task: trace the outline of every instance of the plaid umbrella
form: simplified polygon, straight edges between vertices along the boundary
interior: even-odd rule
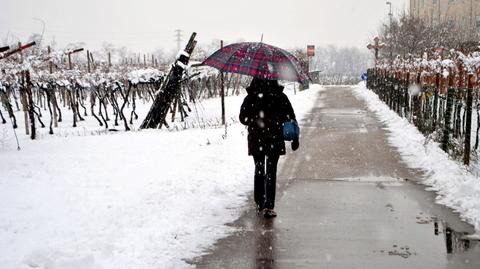
[[[280,48],[263,43],[253,42],[242,42],[229,45],[215,52],[202,63],[204,64],[216,68],[223,72],[237,73],[256,77],[268,80],[278,80],[297,81],[302,83],[309,80],[309,76],[302,68],[297,58],[288,52]]]

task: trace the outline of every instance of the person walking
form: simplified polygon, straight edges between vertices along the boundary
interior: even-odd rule
[[[264,80],[254,77],[251,83],[247,90],[247,95],[244,100],[240,112],[240,122],[248,127],[248,154],[253,157],[255,165],[254,186],[254,198],[258,211],[262,213],[267,218],[272,218],[278,216],[274,210],[275,200],[277,166],[279,157],[286,154],[285,142],[283,132],[283,124],[290,121],[296,122],[296,117],[292,106],[288,98],[283,92],[284,87],[280,85],[277,80]],[[292,141],[291,146],[294,151],[299,148],[299,144],[298,137]]]

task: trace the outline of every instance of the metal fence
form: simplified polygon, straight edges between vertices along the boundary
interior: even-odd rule
[[[377,94],[381,100],[387,104],[391,109],[417,127],[419,131],[429,138],[433,139],[441,144],[442,149],[456,159],[463,158],[464,165],[469,165],[472,155],[472,147],[475,151],[479,147],[478,126],[478,92],[474,90],[477,75],[465,72],[460,68],[459,72],[450,71],[447,76],[439,72],[426,72],[422,70],[417,70],[413,72],[389,68],[375,68],[368,70],[367,87]],[[472,127],[476,127],[476,137],[474,145],[472,140]],[[473,107],[475,103],[477,114],[473,115]],[[472,122],[475,115],[477,122]]]

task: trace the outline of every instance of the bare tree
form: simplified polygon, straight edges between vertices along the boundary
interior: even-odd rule
[[[406,13],[402,14],[392,19],[392,23],[382,24],[379,31],[381,40],[387,44],[387,49],[382,51],[382,57],[389,57],[391,50],[394,57],[397,55],[405,56],[409,54],[417,56],[421,56],[425,51],[436,48],[455,49],[464,49],[471,48],[478,38],[478,34],[470,29],[454,25],[452,21],[428,22],[418,17],[410,15]]]

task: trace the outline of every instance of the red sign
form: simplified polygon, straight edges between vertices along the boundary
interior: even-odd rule
[[[438,55],[442,55],[444,50],[444,48],[435,48],[435,51]]]
[[[307,48],[307,56],[311,57],[315,56],[315,46],[313,45],[308,45]]]

